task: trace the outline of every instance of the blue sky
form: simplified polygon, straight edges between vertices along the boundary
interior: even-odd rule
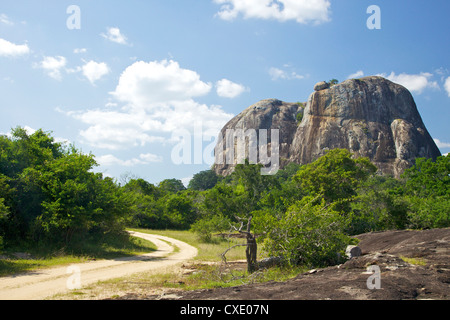
[[[100,165],[96,170],[119,179],[125,172],[157,184],[168,177],[187,180],[194,174],[209,167],[212,162],[207,152],[221,127],[232,117],[259,100],[273,97],[288,102],[306,101],[317,82],[334,78],[343,81],[350,77],[381,75],[408,88],[412,93],[427,128],[443,154],[450,152],[449,108],[450,104],[450,18],[450,2],[446,0],[421,1],[351,0],[169,0],[123,1],[1,0],[0,8],[0,133],[6,134],[15,126],[52,131],[55,138],[73,143],[84,152],[94,154]],[[181,162],[178,151],[181,136],[191,134],[192,153],[189,161]],[[370,5],[377,5],[381,13],[381,29],[368,29],[367,22],[374,12],[366,13]],[[75,5],[79,11],[73,11],[70,5]]]

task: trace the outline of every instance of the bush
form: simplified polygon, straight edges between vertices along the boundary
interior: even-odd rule
[[[350,242],[351,238],[344,233],[346,222],[341,214],[331,209],[326,205],[324,200],[318,205],[312,204],[317,200],[311,197],[306,197],[289,208],[287,212],[279,217],[271,216],[266,216],[266,220],[264,224],[266,227],[266,233],[264,237],[263,248],[271,256],[282,257],[284,261],[291,265],[302,265],[310,267],[319,267],[331,265],[339,263],[345,252],[346,247]]]
[[[409,226],[410,228],[419,229],[444,228],[450,227],[450,200],[448,196],[446,197],[442,196],[442,197],[425,198],[417,197],[411,197],[408,199],[410,203],[408,214]]]
[[[222,215],[214,215],[214,216],[207,218],[200,219],[191,226],[191,231],[197,234],[200,240],[204,242],[212,242],[212,233],[217,232],[222,233],[230,228],[230,220]]]

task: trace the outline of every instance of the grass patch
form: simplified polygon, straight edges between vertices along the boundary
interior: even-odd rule
[[[107,237],[98,242],[86,242],[76,245],[72,249],[62,248],[57,249],[46,247],[35,247],[25,246],[10,248],[2,253],[4,259],[0,259],[0,277],[40,269],[86,262],[91,260],[104,259],[111,259],[121,257],[132,256],[151,252],[156,250],[156,246],[151,242],[143,239],[121,235],[122,236]],[[17,257],[16,252],[26,252],[31,258],[22,259]]]
[[[406,262],[413,265],[426,266],[426,260],[421,258],[409,258],[404,256],[400,256],[401,259]]]

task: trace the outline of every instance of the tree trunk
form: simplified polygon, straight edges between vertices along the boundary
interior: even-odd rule
[[[256,271],[257,269],[257,245],[255,237],[249,233],[247,235],[247,246],[246,251],[247,267],[248,273],[252,273]]]

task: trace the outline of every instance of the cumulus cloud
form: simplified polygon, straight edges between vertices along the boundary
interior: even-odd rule
[[[44,59],[38,64],[35,66],[42,69],[52,78],[59,81],[62,80],[62,72],[67,64],[67,60],[65,57],[61,56],[58,56],[54,57],[44,57]]]
[[[0,56],[7,57],[13,57],[22,56],[30,53],[30,49],[27,44],[19,45],[13,43],[4,39],[0,39]]]
[[[120,29],[116,27],[109,27],[111,28],[107,28],[107,32],[106,33],[102,33],[101,36],[110,41],[120,44],[124,45],[128,44],[127,41],[127,37],[121,33]]]
[[[96,62],[91,60],[92,61],[87,62],[81,69],[84,76],[93,84],[104,76],[108,74],[110,70],[107,64],[103,62],[99,63]]]
[[[67,112],[57,109],[57,111],[61,112],[86,124],[89,128],[79,131],[82,141],[94,147],[111,150],[117,150],[126,149],[132,147],[144,146],[148,143],[159,142],[164,142],[165,138],[158,136],[150,135],[151,128],[159,129],[161,125],[158,121],[153,120],[145,114],[120,111],[106,110],[102,109],[82,111],[71,111]]]
[[[450,97],[450,77],[448,77],[445,82],[444,87],[446,91],[447,92],[449,97]]]
[[[230,98],[234,98],[240,95],[244,92],[248,90],[246,87],[240,84],[235,83],[227,79],[222,79],[216,83],[216,90],[217,94],[221,97]]]
[[[149,62],[136,62],[129,66],[121,75],[116,88],[111,94],[119,104],[113,103],[108,103],[108,107],[92,110],[64,112],[69,116],[79,120],[88,126],[85,130],[80,131],[81,138],[91,146],[112,150],[121,150],[136,147],[142,147],[151,143],[161,143],[174,142],[168,135],[181,131],[193,133],[199,128],[203,136],[216,136],[225,123],[231,119],[234,115],[226,113],[220,106],[210,106],[197,102],[193,98],[205,95],[210,92],[212,85],[201,80],[199,75],[194,71],[181,68],[177,62],[164,60]]]
[[[205,95],[211,90],[212,86],[210,83],[206,83],[200,80],[200,76],[194,71],[181,68],[177,62],[170,60],[148,62],[140,61],[134,63],[130,66],[122,73],[117,87],[111,94],[120,101],[128,103],[138,107],[145,108],[160,104],[165,104],[174,101],[183,101],[191,98]]]
[[[379,74],[393,82],[397,83],[406,87],[409,91],[414,92],[419,94],[423,92],[424,89],[429,88],[434,88],[438,90],[439,86],[436,81],[430,81],[433,76],[431,73],[410,74],[402,73],[397,75],[392,71],[390,75],[383,74]]]
[[[331,5],[329,0],[280,0],[276,1],[270,0],[214,0],[214,2],[221,5],[221,9],[216,15],[224,20],[235,20],[240,14],[246,19],[254,18],[259,19],[269,19],[283,22],[291,20],[304,24],[310,23],[317,24],[330,21],[330,7]]]

